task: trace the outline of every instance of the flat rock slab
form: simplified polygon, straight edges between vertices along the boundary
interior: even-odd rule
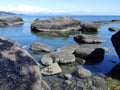
[[[88,70],[82,67],[80,67],[80,68],[76,70],[76,75],[80,78],[88,78],[92,76],[92,75],[91,71]]]
[[[81,35],[76,35],[75,34],[74,39],[77,43],[86,44],[84,43],[89,44],[94,44],[101,43],[105,42],[103,39],[94,35],[90,35],[80,34]]]
[[[49,52],[53,49],[51,47],[43,43],[39,42],[35,42],[30,46],[30,50],[34,52]]]
[[[49,65],[55,62],[57,62],[63,64],[71,63],[75,61],[75,56],[73,54],[64,52],[55,52],[51,53],[44,55],[42,59],[41,60],[42,64],[47,65]]]
[[[45,75],[52,75],[57,74],[62,72],[62,70],[59,66],[58,63],[54,63],[49,66],[41,70],[41,73]]]
[[[80,46],[77,44],[70,44],[61,48],[58,48],[57,51],[59,52],[63,52],[72,53]]]
[[[75,30],[79,30],[80,28],[80,20],[67,17],[59,17],[57,18],[52,18],[45,20],[40,20],[38,19],[34,20],[32,24],[31,25],[31,29],[32,31],[47,32],[53,31],[54,32],[63,32]]]
[[[7,26],[17,25],[22,24],[24,23],[23,19],[20,17],[8,17],[6,18],[0,18],[0,27]]]

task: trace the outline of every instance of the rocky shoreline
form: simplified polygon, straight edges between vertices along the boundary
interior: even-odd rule
[[[95,36],[95,34],[85,34],[82,32],[100,32],[100,26],[107,24],[118,23],[120,23],[120,20],[103,21],[93,22],[88,23],[80,21],[80,20],[67,17],[61,17],[59,18],[53,18],[46,20],[40,20],[38,19],[34,20],[30,27],[32,31],[37,33],[48,32],[53,33],[51,32],[64,33],[74,31],[79,31],[79,34],[76,34],[73,38],[76,42],[76,44],[71,44],[54,50],[49,46],[41,42],[34,42],[31,46],[30,44],[30,49],[34,54],[44,52],[44,55],[41,60],[41,64],[40,64],[25,50],[20,47],[18,43],[10,39],[6,38],[0,38],[0,71],[0,89],[3,90],[109,90],[107,89],[106,80],[105,82],[106,75],[105,75],[101,73],[95,74],[89,70],[84,67],[85,64],[92,65],[100,63],[104,59],[104,55],[106,50],[106,48],[100,46],[99,43],[102,43],[106,41],[104,40],[100,37]],[[0,18],[0,27],[7,26],[22,24],[24,23],[23,19],[19,17],[14,17],[10,18]],[[111,39],[112,42],[118,55],[119,56],[120,56],[119,43],[119,38],[120,29],[116,28],[109,28],[109,30],[114,31],[117,33],[113,35]],[[119,71],[120,65],[119,64],[109,72],[108,76],[119,79],[120,73],[119,75]],[[68,68],[68,66],[73,64],[77,64],[72,67]],[[47,77],[43,81],[44,76]],[[63,68],[63,67],[67,67],[67,69]],[[65,72],[66,69],[68,72]]]

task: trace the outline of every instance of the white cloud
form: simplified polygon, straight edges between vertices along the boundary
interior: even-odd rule
[[[10,5],[10,4],[6,6],[0,6],[0,11],[6,11],[18,13],[25,14],[27,14],[32,13],[30,14],[35,13],[44,13],[59,14],[73,14],[84,15],[82,14],[86,15],[84,14],[88,15],[87,14],[92,15],[96,14],[94,15],[100,14],[98,15],[103,14],[111,14],[113,12],[113,14],[118,14],[116,13],[120,14],[120,11],[118,10],[111,10],[113,11],[106,10],[101,11],[99,10],[93,10],[89,9],[85,8],[87,9],[74,10],[68,9],[70,10],[64,9],[52,9],[42,8],[38,6],[33,6],[22,4],[17,5],[19,6]]]
[[[50,10],[52,9],[47,9],[36,6],[32,6],[23,4],[21,4],[17,6],[10,5],[4,6],[0,6],[0,11],[7,11],[12,12],[25,14],[30,13],[54,13],[52,14],[57,13],[57,14],[64,13],[69,13],[73,14],[77,13],[81,13],[85,12],[83,13],[88,12],[90,11],[87,9],[77,10],[79,11],[73,10],[59,9],[54,9]]]

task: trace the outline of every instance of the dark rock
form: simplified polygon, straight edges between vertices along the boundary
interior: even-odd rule
[[[116,32],[120,30],[120,28],[111,27],[107,30],[111,31],[115,31]]]
[[[47,32],[51,31],[56,32],[64,32],[68,31],[79,30],[80,28],[80,21],[79,20],[67,17],[61,17],[57,18],[53,18],[46,20],[40,20],[38,19],[33,21],[33,23],[31,25],[31,29],[32,31]]]
[[[111,38],[112,43],[116,51],[119,58],[120,58],[120,31],[118,31],[118,32],[114,34]]]
[[[104,58],[104,56],[105,52],[103,48],[97,48],[89,54],[85,59],[86,60],[86,64],[96,64],[101,62]]]
[[[49,46],[39,42],[37,42],[33,43],[30,47],[30,50],[34,52],[49,52],[53,49]]]
[[[85,60],[85,64],[96,64],[101,62],[104,58],[104,53],[105,53],[104,49],[97,45],[91,45],[93,44],[87,45],[88,44],[84,44],[82,45],[77,49],[76,49],[74,53],[76,57],[79,57],[84,59]]]
[[[4,38],[0,38],[0,90],[41,90],[39,89],[44,90],[50,90],[49,86],[42,80],[41,71],[40,73],[39,65],[27,51],[19,47],[18,43],[17,43],[14,41],[10,39]]]
[[[86,44],[84,43],[89,44],[94,44],[101,43],[105,42],[103,39],[94,35],[90,35],[80,34],[81,35],[76,35],[75,34],[74,39],[77,43]]]
[[[120,81],[120,64],[117,64],[116,66],[112,68],[112,70],[106,75],[113,77],[111,78],[119,79]]]
[[[98,25],[94,23],[83,23],[81,26],[81,31],[90,32],[96,32],[100,31],[100,29],[99,25]]]
[[[24,23],[23,19],[19,17],[9,17],[7,18],[0,18],[0,27],[5,26],[17,25],[22,24]]]

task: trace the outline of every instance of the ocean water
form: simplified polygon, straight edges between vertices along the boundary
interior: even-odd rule
[[[76,33],[66,33],[62,35],[60,34],[52,33],[54,34],[48,33],[35,33],[30,30],[30,26],[33,21],[34,20],[38,18],[41,19],[45,19],[53,17],[61,17],[59,16],[48,16],[30,15],[18,15],[23,18],[24,22],[24,24],[23,25],[19,25],[6,27],[0,27],[0,35],[1,37],[5,37],[10,38],[18,42],[21,46],[21,47],[25,46],[29,46],[28,47],[34,42],[41,42],[46,44],[50,46],[54,49],[56,49],[64,46],[69,44],[73,44],[76,43],[73,38],[73,35]],[[120,62],[112,44],[110,39],[111,37],[115,32],[112,32],[108,31],[108,28],[111,27],[119,27],[120,29],[120,24],[111,24],[107,25],[101,26],[101,30],[98,34],[97,32],[97,36],[102,37],[106,42],[101,44],[101,46],[105,47],[110,49],[110,51],[106,51],[104,60],[100,63],[96,65],[90,65],[84,66],[94,72],[98,72],[107,73],[118,63]],[[119,19],[120,21],[120,16],[70,16],[68,17],[76,18],[80,19],[80,20],[85,22],[98,21],[106,21],[115,19]],[[30,48],[27,48],[28,52],[39,62],[40,62],[40,57],[41,59],[42,55],[36,55],[32,53],[29,49]],[[112,62],[114,61],[115,63]]]

